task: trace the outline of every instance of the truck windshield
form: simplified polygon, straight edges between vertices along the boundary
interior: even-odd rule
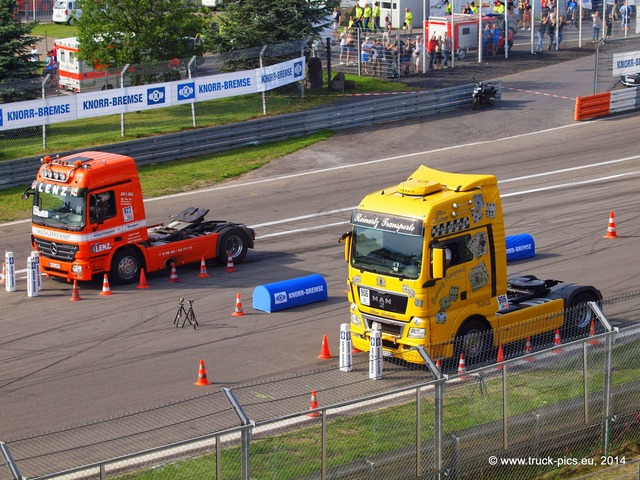
[[[356,225],[353,229],[351,267],[364,271],[410,279],[415,279],[419,278],[422,266],[423,246],[423,236],[409,235],[379,230]]]
[[[32,211],[32,223],[58,228],[76,231],[80,230],[85,226],[86,212],[86,196],[71,196],[55,194],[36,190],[34,193],[34,201]]]

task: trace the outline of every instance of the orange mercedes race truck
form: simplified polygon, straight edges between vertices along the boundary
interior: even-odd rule
[[[564,327],[588,332],[593,314],[586,302],[602,300],[597,288],[552,280],[541,280],[532,275],[519,274],[507,276],[506,237],[500,196],[496,177],[491,175],[447,173],[420,166],[405,182],[368,194],[353,211],[351,219],[352,229],[340,238],[345,244],[345,259],[348,263],[348,297],[350,304],[350,324],[353,347],[368,352],[372,327],[381,331],[383,355],[417,363],[424,363],[418,349],[421,345],[433,359],[458,358],[463,352],[469,364],[478,362],[484,352],[500,345]]]
[[[189,208],[174,216],[170,223],[148,226],[139,176],[134,159],[123,155],[93,151],[87,151],[60,158],[44,157],[35,181],[24,193],[23,198],[33,197],[31,242],[40,254],[42,271],[49,276],[65,278],[69,280],[89,280],[97,274],[108,273],[112,282],[120,284],[132,283],[138,280],[142,267],[147,273],[170,268],[172,263],[179,265],[212,259],[226,263],[230,255],[235,264],[243,261],[249,248],[254,248],[255,232],[243,224],[220,220],[204,220],[209,209]]]

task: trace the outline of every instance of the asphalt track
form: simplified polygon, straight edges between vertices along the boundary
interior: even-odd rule
[[[212,209],[209,217],[243,221],[257,230],[256,248],[234,274],[211,266],[209,279],[197,279],[198,265],[178,270],[180,284],[168,284],[168,272],[148,276],[150,290],[112,286],[114,296],[100,297],[101,281],[80,286],[81,302],[70,302],[71,285],[47,278],[39,297],[27,298],[24,278],[19,279],[17,293],[0,292],[0,437],[2,441],[61,428],[200,394],[204,387],[194,386],[200,358],[205,360],[212,389],[307,371],[337,360],[319,360],[322,336],[326,334],[335,356],[340,324],[348,320],[344,291],[346,268],[338,238],[348,227],[349,212],[368,191],[402,181],[421,164],[444,170],[493,173],[498,177],[504,198],[508,234],[528,232],[536,240],[537,258],[510,266],[510,271],[597,285],[606,297],[638,289],[640,270],[636,243],[640,232],[640,198],[637,191],[640,163],[637,139],[637,113],[577,124],[572,120],[576,96],[590,94],[594,57],[577,60],[503,78],[504,96],[498,108],[454,112],[422,121],[353,130],[279,160],[239,179],[196,192],[147,201],[146,206],[150,222],[162,221],[190,205]],[[321,273],[328,282],[329,301],[269,315],[251,308],[252,291],[258,285],[308,274]],[[29,255],[29,222],[0,225],[0,250],[12,250],[19,263]],[[196,331],[172,326],[179,297],[192,298],[201,327]],[[615,211],[619,239],[604,240],[610,210]],[[231,317],[237,292],[242,295],[245,317]]]

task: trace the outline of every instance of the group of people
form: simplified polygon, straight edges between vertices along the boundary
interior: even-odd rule
[[[484,52],[491,52],[492,56],[496,57],[499,52],[503,52],[505,47],[510,48],[513,44],[513,33],[509,28],[506,32],[506,42],[505,39],[505,30],[499,26],[497,22],[485,24],[482,36],[482,48]]]
[[[357,2],[354,9],[354,13],[349,16],[349,20],[347,25],[348,31],[352,33],[357,29],[365,33],[373,33],[382,32],[381,21],[381,13],[380,2],[376,0],[373,4]],[[334,35],[336,35],[342,23],[342,12],[339,7],[334,7],[333,12],[333,25]]]
[[[429,71],[437,70],[448,67],[448,62],[451,57],[452,41],[447,32],[441,35],[433,34],[425,44],[420,36],[415,37],[415,40],[410,37],[403,39],[397,34],[393,41],[383,36],[372,41],[370,37],[366,37],[360,47],[360,63],[363,74],[371,74],[375,76],[382,76],[383,67],[386,67],[386,77],[391,78],[396,78],[400,75],[407,75],[422,72],[424,54],[427,54]],[[355,34],[350,33],[346,27],[341,33],[339,65],[356,65],[358,58],[358,47]]]

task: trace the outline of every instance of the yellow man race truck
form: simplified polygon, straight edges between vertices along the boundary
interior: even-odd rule
[[[351,214],[352,230],[340,238],[345,244],[345,259],[348,263],[348,296],[350,304],[350,324],[354,348],[368,352],[371,329],[374,325],[381,330],[383,355],[417,363],[424,363],[416,347],[423,346],[432,358],[457,358],[464,353],[468,363],[479,361],[484,352],[498,346],[561,328],[583,331],[590,328],[593,313],[586,302],[602,300],[601,293],[596,288],[555,280],[541,280],[532,275],[507,275],[506,237],[500,195],[494,175],[445,173],[421,165],[405,182],[368,194]]]
[[[234,263],[241,263],[250,248],[254,248],[255,232],[243,224],[220,220],[204,220],[209,210],[192,207],[180,212],[168,223],[147,225],[142,190],[135,160],[127,156],[111,153],[87,151],[60,158],[44,157],[36,178],[30,187],[23,193],[23,198],[33,197],[32,212],[32,245],[40,254],[42,271],[49,276],[81,281],[90,280],[97,274],[108,273],[114,283],[124,284],[138,281],[142,267],[147,273],[170,268],[172,263],[178,265],[213,259],[225,262],[231,257]]]

